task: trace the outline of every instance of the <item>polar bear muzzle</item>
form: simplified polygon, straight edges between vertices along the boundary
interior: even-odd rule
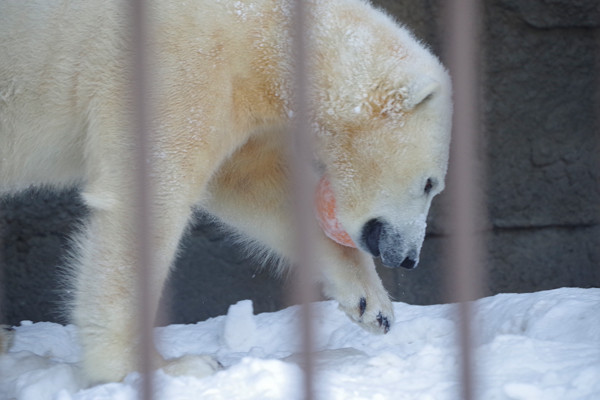
[[[374,257],[380,257],[384,266],[391,268],[402,267],[408,269],[412,269],[416,267],[418,263],[418,249],[409,248],[406,244],[406,241],[400,233],[393,229],[391,225],[383,220],[376,218],[368,221],[363,227],[361,239],[363,247],[367,249]]]

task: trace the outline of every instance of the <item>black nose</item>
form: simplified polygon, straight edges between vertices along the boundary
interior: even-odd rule
[[[371,254],[375,257],[380,257],[380,251],[379,246],[380,238],[383,226],[383,223],[377,219],[372,219],[365,224],[362,231],[362,240]]]
[[[402,267],[408,269],[412,269],[416,267],[416,262],[415,260],[408,257],[404,259],[400,265]]]

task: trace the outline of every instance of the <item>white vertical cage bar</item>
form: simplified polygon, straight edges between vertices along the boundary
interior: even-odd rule
[[[481,266],[483,250],[480,225],[482,197],[477,184],[479,169],[476,150],[477,140],[480,131],[478,109],[478,67],[479,61],[478,24],[481,17],[478,0],[453,0],[446,3],[445,16],[445,26],[447,33],[445,44],[445,56],[452,77],[454,90],[454,107],[449,172],[449,197],[452,211],[450,216],[449,263],[447,276],[448,300],[456,303],[458,323],[457,335],[460,361],[460,398],[467,400],[476,399],[475,385],[476,369],[473,354],[472,318],[474,310],[470,302],[481,296]]]
[[[317,299],[316,288],[313,282],[317,270],[311,237],[315,222],[313,216],[313,188],[311,184],[310,162],[312,158],[313,148],[312,138],[310,130],[309,101],[310,80],[308,63],[310,44],[306,29],[306,18],[309,6],[304,0],[293,0],[293,5],[291,26],[292,52],[294,56],[293,77],[293,114],[290,131],[287,137],[288,151],[290,155],[291,198],[293,199],[293,222],[296,228],[294,238],[295,257],[294,261],[297,265],[297,271],[295,289],[295,301],[301,304],[300,334],[303,348],[304,398],[309,400],[314,398],[314,372],[312,356],[314,345],[313,322],[313,308],[311,304]]]
[[[149,43],[149,10],[146,0],[132,0],[130,9],[133,58],[132,63],[132,96],[134,107],[132,126],[134,132],[135,156],[134,164],[135,204],[135,220],[137,260],[136,268],[138,285],[137,290],[138,299],[139,359],[139,369],[142,376],[142,382],[139,395],[141,399],[150,400],[154,399],[153,382],[153,362],[152,358],[154,353],[153,336],[153,324],[155,316],[153,312],[153,298],[156,294],[151,292],[153,254],[152,249],[152,239],[153,225],[151,196],[152,190],[148,160],[150,160],[150,141],[151,127],[149,93],[149,72],[147,55]]]

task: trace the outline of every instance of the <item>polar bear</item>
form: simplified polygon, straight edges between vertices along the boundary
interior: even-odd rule
[[[71,265],[73,290],[72,321],[78,326],[83,352],[83,368],[90,383],[117,381],[136,368],[137,339],[135,325],[136,300],[132,217],[134,210],[132,186],[133,153],[129,15],[126,0],[87,1],[29,0],[0,2],[0,193],[13,193],[33,185],[79,188],[92,215],[75,239],[79,250]],[[309,111],[315,144],[313,173],[317,179],[326,177],[337,202],[336,218],[358,248],[345,247],[331,240],[319,229],[314,230],[323,289],[358,324],[375,333],[386,333],[394,323],[391,302],[374,268],[373,257],[380,257],[387,267],[416,267],[431,199],[443,189],[448,159],[452,107],[450,78],[440,62],[404,28],[363,0],[310,0],[307,24],[311,46],[307,62],[311,73]],[[285,259],[292,256],[287,157],[283,139],[294,109],[291,91],[294,67],[290,37],[291,0],[189,0],[184,2],[156,1],[151,3],[153,49],[151,58],[154,112],[149,165],[155,192],[150,200],[156,217],[152,241],[158,259],[151,290],[160,293],[182,236],[195,207],[205,210]],[[172,373],[215,370],[217,364],[206,356],[161,363]]]

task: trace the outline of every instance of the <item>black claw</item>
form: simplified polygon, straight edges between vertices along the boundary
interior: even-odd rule
[[[383,316],[380,312],[377,316],[377,320],[379,324],[380,327],[383,327],[384,331],[384,333],[388,333],[390,329],[390,326],[388,318]]]
[[[359,303],[359,316],[362,317],[366,309],[366,304],[367,306],[366,299],[363,297],[361,297]]]

